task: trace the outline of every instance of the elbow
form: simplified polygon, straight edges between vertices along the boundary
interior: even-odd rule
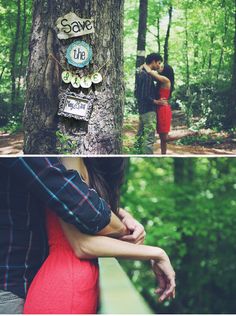
[[[82,259],[90,259],[97,258],[97,257],[94,251],[93,246],[92,248],[89,242],[82,242],[74,248],[74,253],[77,258]]]

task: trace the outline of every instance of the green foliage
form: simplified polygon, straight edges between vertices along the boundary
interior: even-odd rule
[[[168,302],[163,305],[158,304],[154,293],[155,281],[149,263],[121,261],[137,288],[148,301],[157,313],[197,313],[234,313],[236,307],[234,297],[236,286],[235,280],[236,270],[236,254],[235,250],[236,238],[235,227],[236,223],[235,208],[236,204],[235,197],[236,185],[235,181],[236,159],[220,158],[215,159],[205,158],[190,158],[186,159],[174,158],[149,158],[131,158],[126,182],[123,188],[122,201],[122,206],[131,212],[145,226],[147,233],[146,244],[163,247],[170,256],[177,274],[177,298],[172,302]]]
[[[66,134],[61,132],[62,131],[58,131],[56,132],[57,140],[57,150],[59,154],[70,154],[74,152],[75,152],[76,148],[77,148],[77,144],[75,140],[73,140],[70,136]]]
[[[22,130],[22,117],[20,116],[16,117],[12,116],[8,121],[8,122],[4,127],[0,128],[0,130],[1,130],[10,134],[13,134]]]
[[[18,10],[17,1],[12,1],[0,0],[0,28],[1,32],[0,41],[0,126],[6,125],[7,123],[11,124],[12,116],[17,116],[21,113],[23,109],[25,89],[26,70],[28,59],[28,45],[31,25],[32,5],[32,0],[25,0],[20,2],[20,19],[18,27],[19,32],[17,37],[17,24]],[[15,94],[13,98],[13,86],[15,86]]]
[[[168,22],[168,11],[171,4],[173,8],[173,13],[169,43],[169,64],[173,66],[176,76],[176,90],[172,100],[172,105],[175,109],[179,104],[187,116],[190,127],[195,117],[201,119],[201,127],[217,128],[219,130],[228,130],[236,125],[235,101],[232,95],[232,80],[234,52],[235,20],[234,16],[235,8],[235,2],[231,0],[189,1],[149,0],[148,7],[146,53],[158,51],[158,24],[159,30],[160,53],[163,54]],[[128,113],[135,113],[134,101],[132,101],[131,91],[134,91],[134,83],[136,54],[139,8],[137,2],[127,0],[125,11],[125,35],[124,39],[125,57],[126,109]]]

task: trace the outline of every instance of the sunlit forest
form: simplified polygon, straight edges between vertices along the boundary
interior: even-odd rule
[[[174,68],[176,76],[176,89],[173,102],[175,106],[181,107],[188,114],[190,120],[192,115],[201,115],[203,123],[221,128],[230,128],[232,124],[232,117],[227,116],[228,112],[235,110],[231,98],[232,87],[234,76],[235,14],[235,1],[231,0],[195,1],[162,1],[150,0],[142,2],[147,2],[146,31],[146,39],[145,44],[146,54],[153,52],[160,52],[164,58],[165,62],[169,63]],[[146,18],[139,15],[139,0],[125,1],[125,31],[124,35],[126,87],[127,96],[132,98],[134,87],[138,31],[139,20]],[[127,110],[132,112],[131,102]]]
[[[175,132],[180,124],[185,126],[187,138],[181,135],[173,147],[173,153],[176,153],[176,144],[182,145],[182,153],[186,152],[183,145],[193,144],[211,147],[221,144],[218,148],[231,150],[235,149],[236,87],[236,55],[235,51],[236,35],[235,0],[192,1],[158,0],[124,0],[124,28],[120,26],[123,33],[124,62],[125,101],[124,144],[123,153],[135,153],[132,146],[137,128],[138,120],[136,102],[134,97],[135,71],[144,61],[144,55],[153,52],[160,52],[166,62],[174,68],[176,77],[175,88],[171,102],[172,109],[177,111],[174,116],[171,138],[175,139],[179,137]],[[12,1],[0,0],[0,27],[1,31],[0,48],[0,129],[12,133],[18,131],[22,128],[22,115],[25,99],[28,59],[30,50],[35,42],[29,43],[33,17],[32,15],[34,2],[30,0],[22,0]],[[63,142],[69,142],[65,136]],[[121,68],[123,58],[119,61]],[[176,113],[180,118],[176,120]],[[218,152],[223,154],[228,152]],[[208,152],[204,151],[199,154]]]
[[[134,95],[135,79],[135,71],[145,60],[142,52],[150,53],[155,52],[161,52],[165,62],[174,67],[175,75],[175,90],[172,97],[171,104],[173,110],[179,110],[185,117],[187,127],[195,132],[199,131],[202,137],[199,142],[209,141],[214,143],[213,139],[217,137],[216,135],[203,135],[205,129],[211,129],[217,131],[227,131],[231,133],[235,131],[236,104],[234,91],[236,90],[235,75],[235,1],[231,0],[196,1],[155,0],[141,1],[131,0],[125,2],[125,25],[124,30],[125,72],[126,96],[126,123],[133,122],[126,129],[130,131],[136,122],[135,115],[137,111]],[[190,137],[180,140],[181,145],[194,143],[194,137]],[[176,125],[171,130],[176,130]]]
[[[21,127],[22,114],[24,102],[26,83],[26,70],[28,62],[29,48],[29,38],[31,25],[32,1],[8,1],[0,0],[0,29],[1,33],[0,44],[0,113],[0,127],[7,126],[7,130],[14,131]]]
[[[154,293],[155,283],[149,263],[121,261],[136,287],[151,305],[155,313],[175,313],[179,314],[186,313],[194,314],[209,313],[235,313],[236,309],[235,297],[236,283],[236,234],[235,230],[236,220],[236,202],[235,198],[236,184],[235,180],[236,166],[236,160],[232,158],[190,158],[186,159],[180,158],[131,158],[128,167],[126,181],[123,188],[122,201],[122,206],[131,212],[145,227],[147,232],[146,243],[163,247],[169,255],[176,271],[177,287],[177,294],[175,300],[162,305],[158,303]]]

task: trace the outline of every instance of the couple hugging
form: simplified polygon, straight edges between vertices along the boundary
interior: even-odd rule
[[[145,64],[141,66],[138,70],[136,78],[136,84],[135,95],[137,100],[139,113],[139,128],[138,130],[136,146],[141,154],[153,154],[153,149],[155,138],[156,126],[158,135],[159,133],[161,144],[161,153],[166,155],[167,145],[167,137],[170,130],[172,115],[171,108],[168,101],[174,88],[174,72],[172,67],[167,64],[163,64],[163,57],[158,53],[152,53],[146,57]]]
[[[96,314],[99,303],[99,272],[98,257],[116,257],[134,260],[151,260],[151,266],[159,286],[156,291],[161,302],[175,296],[175,274],[165,250],[158,247],[143,245],[145,234],[144,227],[127,212],[119,207],[120,189],[125,173],[125,158],[121,157],[105,158],[86,158],[64,157],[60,159],[51,157],[23,157],[21,158],[0,158],[0,165],[0,314],[14,314],[18,313],[33,314]]]

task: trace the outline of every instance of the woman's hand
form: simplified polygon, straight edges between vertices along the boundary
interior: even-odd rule
[[[165,254],[162,259],[158,260],[151,260],[151,262],[152,268],[156,276],[158,283],[158,287],[155,292],[159,295],[159,301],[162,302],[166,299],[171,298],[175,298],[175,286],[176,288],[175,279],[175,273],[173,268],[170,262],[169,257]]]
[[[143,67],[147,72],[148,73],[149,73],[153,70],[146,64],[144,64]]]

